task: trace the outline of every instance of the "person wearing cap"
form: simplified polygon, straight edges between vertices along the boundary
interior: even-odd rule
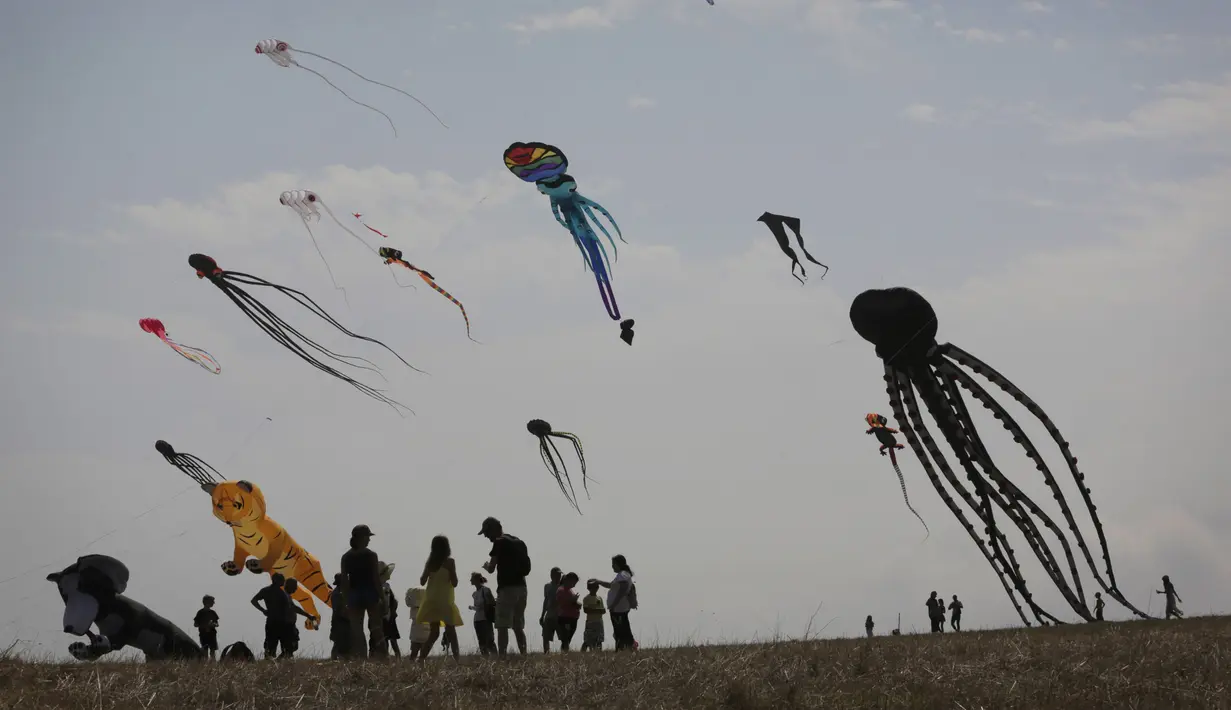
[[[379,556],[368,547],[373,534],[368,525],[358,525],[353,528],[350,541],[350,548],[341,558],[342,587],[348,616],[350,637],[349,652],[356,657],[383,657],[387,655],[387,648],[384,642],[383,583],[379,575]],[[364,618],[366,614],[370,640],[364,638]]]
[[[479,535],[487,537],[493,544],[489,560],[481,566],[489,573],[495,573],[497,582],[495,620],[498,639],[499,653],[502,657],[507,653],[509,630],[513,631],[521,655],[527,654],[527,644],[525,632],[525,611],[528,596],[526,582],[531,566],[527,546],[519,538],[505,533],[499,520],[489,516],[483,521]]]
[[[219,616],[213,609],[215,598],[206,594],[203,598],[203,608],[198,611],[194,618],[194,626],[198,629],[200,642],[202,649],[208,652],[210,660],[215,660],[218,649],[217,634],[217,628],[219,624]]]

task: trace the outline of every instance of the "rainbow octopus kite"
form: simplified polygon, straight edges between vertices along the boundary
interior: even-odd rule
[[[183,357],[196,363],[214,374],[220,374],[221,368],[213,356],[204,350],[179,344],[169,337],[164,325],[159,319],[149,318],[139,319],[139,324],[143,331],[153,334],[160,339]]]
[[[610,317],[618,321],[621,316],[611,287],[607,254],[591,223],[595,224],[616,250],[615,241],[594,213],[595,209],[611,223],[621,241],[625,241],[616,222],[609,212],[599,204],[577,192],[577,184],[573,177],[567,174],[568,159],[558,147],[538,142],[525,143],[515,142],[504,151],[504,161],[507,168],[522,181],[535,183],[539,191],[550,198],[552,210],[558,222],[569,231],[582,254],[586,266],[594,273],[603,302]],[[621,338],[631,346],[633,321],[629,319],[621,323]]]

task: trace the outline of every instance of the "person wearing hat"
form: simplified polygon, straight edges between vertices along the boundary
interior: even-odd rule
[[[219,616],[213,609],[215,598],[206,594],[203,598],[203,608],[198,611],[194,618],[194,626],[198,628],[200,643],[203,650],[207,651],[210,660],[215,660],[218,649],[217,634],[217,628],[219,624]]]
[[[387,648],[384,642],[383,583],[379,574],[379,556],[368,547],[373,534],[368,525],[357,525],[352,530],[349,549],[341,558],[342,587],[349,623],[350,640],[349,649],[351,655],[362,658],[370,655],[374,657],[383,657],[387,655]],[[370,641],[364,638],[364,618],[366,614]]]
[[[487,537],[493,544],[488,562],[483,564],[483,569],[489,573],[495,573],[497,581],[495,619],[500,655],[507,655],[509,629],[513,630],[521,655],[528,653],[525,631],[525,610],[527,603],[526,577],[530,573],[531,563],[525,543],[515,536],[505,533],[499,520],[489,516],[483,522],[478,534]]]

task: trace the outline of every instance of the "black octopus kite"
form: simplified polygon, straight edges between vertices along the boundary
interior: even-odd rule
[[[1104,532],[1077,462],[1053,421],[1026,394],[993,368],[951,343],[937,344],[937,317],[931,305],[918,293],[905,287],[865,291],[855,298],[850,309],[851,323],[860,336],[874,345],[876,354],[884,361],[884,379],[895,419],[935,488],[995,570],[1024,624],[1031,625],[1014,595],[1015,588],[1040,624],[1063,623],[1034,603],[1014,553],[994,517],[993,502],[1022,533],[1044,569],[1074,611],[1085,620],[1093,622],[1068,538],[1054,521],[997,467],[978,433],[963,396],[963,389],[992,413],[1012,435],[1040,471],[1096,581],[1107,594],[1142,618],[1151,618],[1128,602],[1117,587]],[[1020,426],[983,386],[958,366],[982,376],[1026,407],[1043,425],[1062,452],[1096,529],[1110,586],[1097,571],[1092,555],[1052,472]],[[961,483],[927,428],[918,403],[917,391],[972,485],[973,493]],[[936,473],[937,468],[953,490],[982,522],[989,540],[983,541]],[[1045,540],[1036,519],[1059,540],[1073,581],[1071,586],[1059,561]]]
[[[822,266],[825,270],[822,279],[828,271],[829,267],[815,260],[807,251],[800,232],[801,222],[799,218],[773,214],[765,211],[757,220],[765,223],[775,237],[780,248],[792,261],[792,275],[803,284],[807,274],[795,251],[790,246],[788,236],[784,227],[789,227],[795,235],[797,241],[806,258],[813,263]],[[798,267],[803,278],[795,274],[795,267]]]
[[[527,430],[538,438],[540,451],[543,461],[557,481],[563,494],[580,515],[580,509],[576,499],[575,492],[561,454],[549,437],[561,438],[570,441],[574,447],[580,462],[584,489],[589,499],[586,472],[586,465],[580,439],[572,433],[554,431],[551,425],[543,420],[535,419],[527,422]],[[560,460],[558,465],[556,459]]]
[[[190,266],[196,270],[198,278],[207,278],[269,336],[312,366],[350,384],[363,393],[394,408],[410,410],[403,405],[385,396],[382,392],[356,380],[310,355],[304,345],[340,363],[380,373],[374,364],[364,358],[337,354],[304,335],[238,285],[261,286],[271,288],[287,296],[348,336],[380,345],[412,369],[421,372],[380,341],[349,331],[304,293],[245,273],[222,270],[213,258],[202,254],[191,254],[188,260]],[[365,362],[372,367],[359,366],[352,361]]]

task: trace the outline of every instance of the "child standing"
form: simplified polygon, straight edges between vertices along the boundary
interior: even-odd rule
[[[579,579],[576,573],[570,572],[562,577],[560,585],[557,590],[556,601],[556,611],[557,617],[556,630],[557,636],[561,644],[561,652],[568,652],[571,640],[577,629],[582,607],[578,599],[578,594],[573,591]]]
[[[475,631],[481,654],[486,655],[497,652],[493,629],[493,624],[495,616],[495,598],[490,589],[485,585],[487,581],[485,577],[477,572],[473,572],[470,580],[475,589],[472,595],[472,604],[468,608],[474,611],[474,619]]]
[[[350,636],[349,619],[345,612],[346,608],[345,596],[342,589],[343,575],[339,572],[334,579],[334,585],[330,599],[330,605],[335,611],[331,614],[330,639],[332,643],[331,659],[338,659],[347,657],[349,653]]]
[[[597,651],[601,649],[605,639],[604,622],[605,607],[602,599],[598,595],[599,583],[592,579],[587,582],[588,595],[582,599],[582,607],[585,613],[586,619],[583,635],[583,644],[580,651],[592,650]]]
[[[219,616],[213,609],[215,599],[209,595],[205,595],[202,600],[203,608],[198,611],[194,618],[194,626],[198,628],[200,644],[203,650],[207,651],[210,660],[216,660],[216,655],[218,650],[217,631],[219,624]]]
[[[430,625],[431,634],[420,652],[419,659],[425,661],[440,632],[438,624],[444,623],[444,645],[451,646],[454,660],[459,660],[460,652],[455,628],[464,624],[455,602],[455,588],[459,582],[448,538],[439,534],[432,539],[430,551],[419,583],[426,585],[423,603],[416,616],[416,621]]]

